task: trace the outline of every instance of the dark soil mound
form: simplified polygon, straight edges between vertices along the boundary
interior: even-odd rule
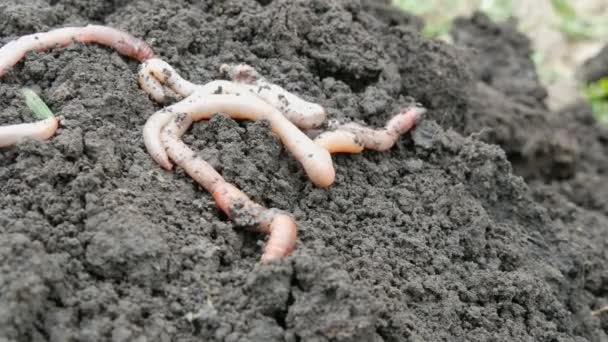
[[[608,138],[582,104],[560,113],[550,113],[541,105],[544,94],[527,59],[528,43],[510,28],[495,26],[479,15],[456,26],[459,48],[419,37],[420,20],[391,12],[378,1],[265,0],[183,1],[4,0],[0,5],[0,44],[32,31],[92,22],[116,26],[150,42],[157,53],[188,79],[202,84],[218,77],[221,63],[244,62],[252,64],[271,80],[324,105],[333,118],[352,118],[379,125],[413,98],[429,108],[429,116],[389,152],[334,156],[338,180],[329,190],[315,188],[264,123],[236,122],[222,115],[195,125],[184,139],[228,179],[261,203],[293,212],[299,227],[298,247],[293,256],[273,265],[259,265],[263,236],[235,227],[219,212],[212,199],[181,171],[164,172],[148,157],[140,133],[146,118],[159,108],[136,84],[137,63],[100,46],[79,44],[45,53],[32,53],[0,80],[0,124],[32,121],[18,94],[22,85],[35,86],[54,110],[64,116],[59,134],[47,142],[30,141],[0,151],[0,276],[0,339],[12,341],[196,341],[606,341],[608,318],[592,318],[590,312],[608,300],[606,192],[602,191]]]
[[[588,60],[579,68],[578,73],[578,77],[582,80],[588,82],[594,82],[603,78],[608,77],[608,44],[596,55]]]
[[[608,169],[608,129],[596,123],[590,108],[586,103],[575,103],[556,113],[549,112],[543,102],[546,94],[539,81],[531,61],[531,52],[528,40],[509,26],[494,25],[485,15],[477,14],[470,19],[456,20],[452,34],[457,45],[471,48],[469,54],[477,80],[466,116],[467,124],[462,133],[471,134],[489,143],[499,144],[505,151],[514,168],[515,172],[525,178],[535,201],[546,209],[551,219],[548,238],[555,244],[553,264],[570,263],[575,269],[570,270],[560,267],[562,274],[571,276],[568,293],[573,296],[569,303],[572,311],[605,305],[608,298],[608,266],[606,262],[608,243],[608,187],[605,182]],[[591,340],[606,340],[607,321],[605,317],[602,322],[604,331],[593,333],[581,333],[587,328],[600,324],[599,319],[591,322],[580,322],[576,330]]]

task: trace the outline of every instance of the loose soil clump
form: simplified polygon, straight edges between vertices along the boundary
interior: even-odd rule
[[[382,2],[341,0],[327,1],[184,1],[5,0],[0,6],[0,45],[26,33],[91,22],[117,27],[143,39],[188,80],[201,84],[219,77],[222,63],[248,63],[278,84],[326,107],[330,118],[359,120],[378,127],[414,98],[429,110],[427,117],[389,151],[335,156],[336,183],[327,190],[314,187],[265,122],[237,122],[222,114],[197,124],[184,137],[184,141],[256,202],[294,213],[299,229],[297,249],[292,256],[267,266],[258,263],[264,236],[237,228],[216,208],[212,198],[181,171],[163,172],[145,151],[141,131],[146,119],[160,107],[137,86],[137,63],[101,46],[77,44],[45,53],[32,53],[0,80],[0,124],[31,121],[18,92],[24,86],[34,87],[63,121],[57,136],[47,142],[29,141],[0,151],[0,339],[11,341],[198,341],[546,341],[602,341],[608,339],[608,316],[592,317],[590,312],[608,303],[607,239],[608,216],[606,179],[608,130],[595,124],[584,103],[551,114],[543,104],[545,93],[529,60],[529,42],[508,26],[496,26],[480,15],[461,20],[454,28],[455,47],[419,36],[420,20],[388,10]]]

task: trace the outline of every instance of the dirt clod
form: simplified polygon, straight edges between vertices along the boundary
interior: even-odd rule
[[[221,114],[193,126],[183,140],[256,202],[293,213],[298,222],[298,247],[291,257],[265,266],[258,263],[264,236],[235,226],[215,207],[214,200],[180,170],[164,172],[149,158],[140,132],[147,118],[159,108],[137,85],[137,63],[101,46],[79,44],[45,53],[32,53],[0,80],[0,124],[31,121],[19,95],[20,87],[36,85],[51,109],[64,117],[58,136],[46,142],[28,141],[0,152],[0,339],[23,341],[378,341],[603,341],[608,338],[605,319],[592,318],[591,311],[606,302],[608,283],[607,242],[608,208],[606,181],[608,130],[595,124],[587,107],[579,103],[553,114],[542,104],[545,94],[529,61],[529,43],[509,26],[497,26],[480,16],[459,21],[454,46],[420,37],[417,18],[392,14],[383,2],[334,0],[320,1],[256,0],[200,1],[140,0],[105,2],[70,0],[24,2],[11,0],[0,3],[0,43],[34,31],[95,21],[121,28],[149,42],[157,53],[186,78],[199,84],[220,77],[219,66],[225,63],[247,63],[278,84],[326,107],[331,119],[356,119],[379,127],[397,111],[416,100],[430,110],[424,121],[386,153],[367,151],[358,155],[335,155],[336,183],[329,189],[315,188],[264,122],[236,122]]]

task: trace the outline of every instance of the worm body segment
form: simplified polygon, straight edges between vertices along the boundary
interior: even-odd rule
[[[175,93],[182,97],[186,97],[190,95],[196,90],[197,86],[181,77],[169,64],[158,58],[152,58],[145,61],[140,65],[139,72],[139,83],[142,89],[148,93],[154,100],[160,103],[167,103],[167,93],[165,90],[165,86],[169,88]]]
[[[78,41],[84,43],[96,43],[110,47],[114,49],[121,54],[135,59],[141,62],[145,61],[153,56],[153,52],[149,45],[142,40],[122,31],[109,27],[97,25],[89,25],[85,27],[68,27],[56,29],[46,32],[30,34],[23,36],[4,45],[0,50],[0,77],[10,68],[16,64],[30,51],[42,51],[57,47],[64,47],[70,45],[74,41]]]
[[[58,127],[58,119],[55,117],[51,117],[46,119],[31,123],[27,123],[12,125],[0,126],[0,147],[4,147],[13,145],[24,139],[29,138],[39,140],[46,140],[53,136]]]
[[[335,125],[335,130],[322,133],[314,139],[316,144],[323,147],[332,153],[342,152],[349,153],[360,153],[364,148],[379,151],[385,151],[389,149],[393,146],[400,136],[411,129],[426,111],[423,107],[411,107],[391,118],[387,123],[384,128],[376,129],[356,123],[351,123]]]

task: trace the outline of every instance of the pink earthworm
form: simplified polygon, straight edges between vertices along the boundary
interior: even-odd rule
[[[152,115],[148,120],[156,123],[148,125],[162,128],[178,113],[186,113],[195,121],[210,119],[214,113],[225,113],[234,119],[245,120],[266,120],[270,123],[272,131],[277,134],[285,146],[302,165],[309,179],[316,185],[322,187],[329,187],[335,179],[335,173],[331,156],[327,150],[313,143],[314,142],[281,114],[278,110],[254,96],[246,93],[237,95],[225,94],[209,95],[207,91],[202,91],[193,94],[187,98]],[[156,145],[163,147],[162,141],[156,141],[155,130],[151,128],[143,133],[149,135],[144,137],[148,151],[154,159],[167,169],[171,169],[171,164],[164,164]]]
[[[245,64],[233,65],[225,64],[220,67],[221,72],[228,75],[232,80],[242,85],[251,92],[282,112],[287,118],[297,126],[303,129],[311,129],[321,126],[326,120],[326,112],[324,108],[318,104],[306,101],[275,84],[269,82],[252,67]]]
[[[334,130],[322,133],[314,139],[315,143],[332,153],[360,153],[363,149],[367,149],[379,151],[385,151],[391,148],[400,136],[411,129],[426,111],[424,108],[414,106],[406,109],[391,118],[383,129],[375,129],[356,123],[351,123],[334,125]]]
[[[29,138],[40,140],[46,140],[53,136],[58,127],[58,119],[55,117],[52,117],[32,123],[28,123],[12,125],[0,126],[0,147],[6,147],[15,144],[24,139]]]
[[[294,250],[296,243],[297,230],[295,222],[290,215],[277,209],[267,209],[251,200],[248,196],[233,185],[229,183],[208,163],[196,155],[180,138],[192,123],[192,116],[196,119],[207,118],[209,115],[202,115],[191,115],[184,113],[178,113],[165,126],[162,131],[162,141],[170,158],[211,194],[222,211],[238,225],[256,227],[255,230],[264,233],[270,234],[263,253],[262,262],[268,262],[288,255]],[[214,95],[223,100],[226,109],[237,108],[229,95]],[[243,115],[238,111],[226,110],[239,116]]]
[[[127,33],[110,27],[97,25],[89,25],[85,27],[68,27],[56,29],[46,32],[30,34],[19,38],[8,43],[0,49],[0,77],[25,56],[27,52],[34,51],[43,51],[51,48],[68,46],[74,41],[85,43],[96,43],[108,46],[114,49],[121,54],[135,59],[141,62],[153,57],[153,52],[149,45],[142,40],[138,39]]]

